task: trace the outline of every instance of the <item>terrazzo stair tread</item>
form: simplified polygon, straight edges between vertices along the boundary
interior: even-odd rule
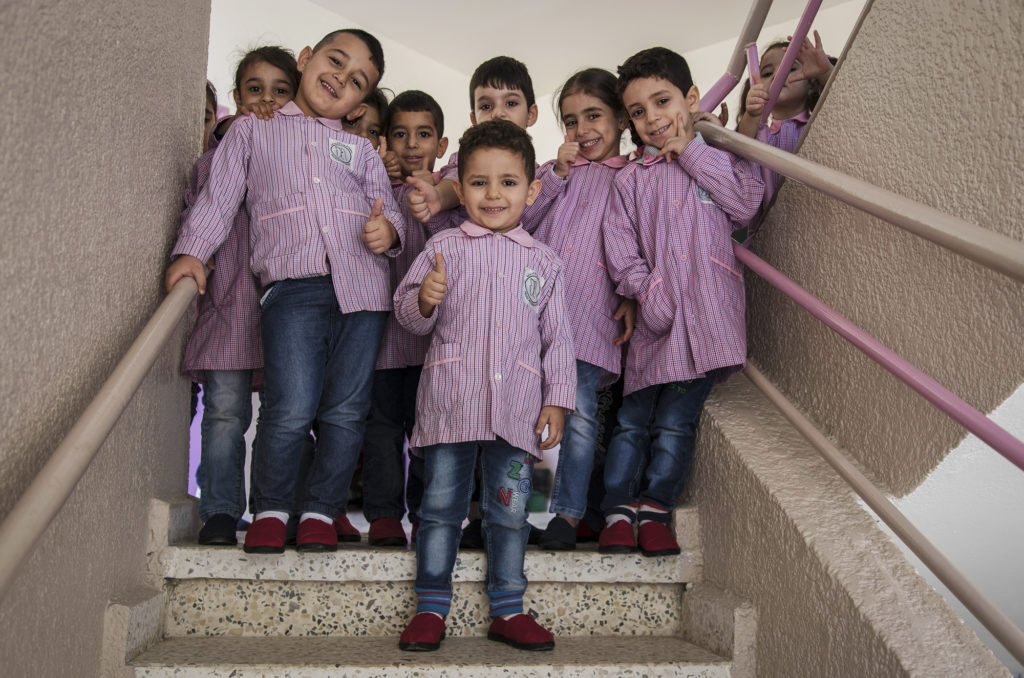
[[[416,609],[412,582],[351,582],[216,580],[176,580],[170,584],[164,611],[165,637],[214,636],[398,636]],[[682,634],[681,618],[683,587],[679,584],[618,584],[543,582],[532,581],[524,596],[525,609],[535,611],[536,617],[556,635],[643,636]],[[482,581],[454,583],[448,630],[450,636],[472,636],[490,623],[488,601]]]
[[[483,676],[590,676],[601,677],[664,676],[702,678],[728,678],[730,661],[672,636],[609,639],[584,637],[557,638],[553,652],[524,652],[481,637],[447,638],[437,652],[413,653],[400,651],[394,638],[186,638],[165,640],[130,661],[136,677],[162,678],[166,677],[263,678],[274,676],[313,678],[343,675],[350,678],[415,676],[419,677],[476,678]]]
[[[280,555],[246,554],[241,547],[206,547],[188,544],[164,547],[159,553],[156,566],[159,576],[171,579],[206,579],[314,581],[413,581],[415,577],[415,552],[402,549],[372,547],[362,544],[342,544],[335,553],[300,553],[290,548]],[[682,546],[683,550],[679,556],[648,558],[638,554],[599,555],[595,544],[580,544],[576,551],[554,552],[528,547],[524,569],[530,581],[642,583],[677,583],[695,581],[699,578],[703,555],[699,549]],[[460,551],[453,574],[453,582],[484,581],[486,557],[482,551]]]

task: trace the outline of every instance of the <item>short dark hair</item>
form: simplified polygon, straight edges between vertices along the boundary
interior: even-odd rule
[[[522,157],[527,181],[533,181],[535,177],[535,153],[531,138],[527,132],[510,121],[504,120],[490,120],[468,128],[459,141],[459,150],[458,177],[461,182],[464,177],[466,162],[472,153],[478,150],[491,148],[507,150]]]
[[[284,72],[291,86],[293,96],[297,90],[300,76],[294,54],[288,49],[273,45],[258,47],[249,51],[240,61],[236,69],[234,84],[235,91],[241,93],[242,79],[245,72],[249,67],[258,63],[264,62]]]
[[[444,122],[443,111],[435,99],[425,92],[418,90],[407,90],[397,95],[388,107],[387,113],[383,121],[383,129],[385,134],[389,134],[394,114],[401,112],[427,112],[431,114],[436,133],[439,137],[443,136]]]
[[[685,96],[694,85],[688,65],[684,57],[673,51],[663,47],[654,47],[639,52],[630,57],[617,68],[618,77],[617,88],[620,98],[630,83],[640,78],[660,78],[666,80],[678,88]],[[630,118],[631,139],[638,148],[642,148],[644,144],[637,133]]]
[[[363,100],[367,106],[376,110],[381,121],[382,127],[389,108],[387,93],[391,91],[386,88],[375,87]]]
[[[372,88],[377,86],[383,76],[385,68],[384,56],[383,49],[378,39],[363,29],[347,28],[333,31],[324,36],[312,49],[314,54],[332,42],[335,37],[341,34],[350,34],[356,37],[362,41],[370,52],[371,61],[378,71],[378,75],[377,80],[371,83]]]
[[[519,90],[523,93],[528,108],[535,105],[535,99],[532,81],[527,68],[523,63],[511,57],[505,56],[499,56],[488,60],[479,65],[472,75],[469,87],[470,110],[475,110],[475,90],[479,87],[503,87],[508,89]]]

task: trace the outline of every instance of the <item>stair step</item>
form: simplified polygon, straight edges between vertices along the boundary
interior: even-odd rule
[[[672,636],[616,638],[578,637],[556,638],[556,648],[549,652],[524,652],[478,636],[446,639],[437,652],[413,653],[398,650],[396,637],[342,638],[304,637],[249,638],[231,637],[176,638],[164,641],[130,661],[136,677],[212,678],[265,678],[281,676],[296,678],[345,677],[356,678],[414,676],[418,677],[475,678],[482,676],[568,676],[621,677],[729,678],[729,661]]]

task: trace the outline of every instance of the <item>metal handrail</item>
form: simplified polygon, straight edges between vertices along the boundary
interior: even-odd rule
[[[807,418],[749,362],[744,369],[745,376],[758,387],[803,436],[810,442],[846,482],[966,607],[1018,661],[1024,662],[1024,633],[961,573],[884,495]]]
[[[1024,282],[1024,242],[999,234],[869,183],[705,121],[700,121],[695,127],[710,145],[739,155],[863,211],[884,220],[1018,281]]]
[[[823,0],[809,0],[782,59],[775,72],[775,76],[769,89],[769,96],[762,113],[761,125],[767,125],[772,110],[783,88],[786,84],[792,65],[793,65]]]
[[[725,72],[717,82],[705,93],[700,102],[700,110],[706,112],[714,110],[737,84],[747,63],[746,47],[750,42],[755,42],[762,29],[772,4],[772,0],[754,0],[748,14]]]
[[[49,459],[5,518],[0,528],[0,600],[5,595],[20,566],[69,497],[139,387],[197,292],[195,281],[191,278],[183,278],[164,299],[107,380]]]

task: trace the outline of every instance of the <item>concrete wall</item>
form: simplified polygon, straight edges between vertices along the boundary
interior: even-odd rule
[[[1024,193],[1020,189],[1024,138],[1019,131],[1019,94],[1024,84],[1024,61],[1018,45],[1024,26],[1024,5],[1017,0],[976,0],[960,3],[937,3],[926,0],[875,0],[801,149],[801,155],[1019,240],[1024,239]],[[759,255],[984,413],[1003,401],[1024,379],[1024,286],[920,239],[824,197],[793,182],[785,186],[754,247]],[[912,490],[965,432],[938,411],[762,281],[750,275],[748,305],[751,355],[768,376],[896,495]]]
[[[4,242],[0,257],[3,321],[0,326],[2,397],[0,404],[0,516],[6,514],[95,393],[162,298],[161,274],[177,223],[185,177],[200,148],[210,0],[183,0],[158,4],[114,0],[105,3],[66,1],[2,4],[4,82],[2,93],[0,195]],[[6,598],[0,602],[0,655],[5,676],[89,676],[98,674],[103,614],[108,600],[124,590],[144,585],[147,512],[150,497],[182,492],[186,464],[188,403],[187,385],[177,374],[182,338],[179,333],[164,352],[81,483],[25,565]]]

